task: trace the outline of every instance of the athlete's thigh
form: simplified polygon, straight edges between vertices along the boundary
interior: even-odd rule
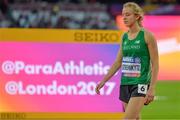
[[[145,98],[143,97],[131,97],[129,102],[126,108],[125,115],[125,119],[134,119],[138,118],[139,115],[142,108],[143,108],[144,104],[144,102]]]

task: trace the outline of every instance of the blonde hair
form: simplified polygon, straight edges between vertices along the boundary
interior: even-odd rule
[[[139,15],[138,24],[141,28],[142,26],[142,22],[144,14],[143,9],[136,3],[132,2],[128,2],[124,4],[123,7],[128,7],[132,8],[132,9],[134,12],[134,14]]]

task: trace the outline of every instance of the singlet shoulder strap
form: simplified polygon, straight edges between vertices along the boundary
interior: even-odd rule
[[[126,31],[123,35],[122,40],[125,40],[127,37],[127,33]]]

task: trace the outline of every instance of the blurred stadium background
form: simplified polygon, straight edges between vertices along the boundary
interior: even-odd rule
[[[0,27],[6,27],[13,28],[17,27],[24,28],[54,28],[77,29],[117,29],[115,19],[117,15],[121,14],[122,5],[126,0],[97,0],[1,0],[1,7],[0,18],[1,22],[0,23]],[[140,0],[136,2],[142,6],[144,10],[147,15],[179,15],[180,11],[179,0]]]
[[[0,23],[1,33],[3,29],[22,28],[28,28],[26,29],[39,28],[53,31],[54,29],[59,30],[65,29],[68,30],[74,30],[78,29],[82,30],[123,30],[123,25],[121,29],[121,24],[118,23],[117,17],[121,14],[122,4],[129,0],[0,0]],[[169,54],[159,59],[166,59],[166,61],[162,64],[167,67],[163,67],[163,74],[160,75],[161,80],[158,81],[157,86],[156,100],[152,104],[147,107],[145,106],[142,112],[142,119],[180,119],[180,79],[179,75],[180,65],[180,37],[177,37],[177,41],[178,47],[176,50],[174,55]],[[141,5],[144,10],[146,15],[153,16],[168,16],[172,21],[174,20],[178,22],[176,24],[177,28],[175,37],[179,36],[180,24],[180,18],[176,18],[179,20],[172,19],[180,16],[180,0],[138,0],[137,3]],[[0,112],[12,112],[10,111],[3,111],[3,108],[1,108]],[[170,26],[174,23],[163,23]],[[168,43],[163,47],[171,47]],[[3,40],[3,38],[0,32],[0,40]],[[168,28],[167,30],[165,26],[165,33],[168,33]],[[158,26],[159,22],[152,23]],[[173,67],[170,65],[174,62]],[[172,76],[168,76],[168,74],[172,74]],[[2,48],[3,44],[0,44]],[[170,56],[172,58],[170,61]],[[110,102],[106,104],[111,104]],[[166,17],[163,18],[166,20]],[[160,39],[162,38],[160,35]],[[117,117],[116,115],[114,119]]]

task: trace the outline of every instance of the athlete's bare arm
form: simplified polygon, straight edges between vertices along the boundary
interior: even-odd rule
[[[159,59],[158,50],[157,43],[154,36],[153,36],[151,32],[147,31],[145,33],[145,39],[148,46],[149,51],[150,55],[151,64],[152,68],[152,74],[151,78],[150,87],[147,93],[146,99],[145,103],[148,104],[152,101],[153,101],[155,93],[155,88],[158,75],[159,65]]]
[[[110,81],[110,79],[118,70],[121,66],[122,62],[122,40],[121,38],[120,47],[120,48],[117,54],[117,56],[114,62],[110,68],[108,72],[104,77],[102,81],[96,86],[96,93],[99,94],[100,94],[100,91],[99,91],[104,85],[109,79]]]

